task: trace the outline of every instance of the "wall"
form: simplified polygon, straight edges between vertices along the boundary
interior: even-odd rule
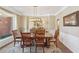
[[[79,42],[79,33],[78,35],[79,31],[79,26],[75,27],[76,26],[72,27],[63,26],[63,17],[69,14],[79,10],[79,7],[77,6],[70,6],[72,7],[68,7],[63,11],[56,16],[56,18],[60,19],[60,28],[61,34],[60,41],[65,45],[73,52],[79,52],[79,46],[78,48]]]
[[[49,16],[48,19],[48,30],[53,36],[55,31],[55,30],[57,27],[56,17],[54,16]],[[46,25],[47,25],[47,24],[46,23]]]
[[[55,29],[56,29],[57,25],[56,18],[55,16],[49,16],[48,23],[49,25],[48,26],[50,30]]]
[[[23,30],[23,31],[27,31],[28,30],[27,27],[28,19],[27,21],[28,17],[27,16],[23,16],[17,15],[17,28]]]
[[[17,15],[17,28],[21,30],[24,30],[24,26],[25,18],[24,16]]]

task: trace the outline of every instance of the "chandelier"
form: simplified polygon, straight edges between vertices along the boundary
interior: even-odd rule
[[[38,6],[33,6],[34,8],[34,16],[37,17],[37,13],[38,11],[37,10]]]
[[[38,6],[33,6],[34,10],[34,17],[31,19],[35,19],[32,21],[34,24],[34,26],[39,27],[37,26],[41,26],[42,22],[41,18],[39,17],[38,16]]]

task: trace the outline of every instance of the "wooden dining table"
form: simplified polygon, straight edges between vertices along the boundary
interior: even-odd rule
[[[54,37],[49,33],[45,33],[45,36],[38,36],[45,39],[45,46],[48,47],[50,46],[50,40]],[[31,35],[30,37],[26,37],[31,39],[34,40],[37,38],[37,37],[32,34]]]

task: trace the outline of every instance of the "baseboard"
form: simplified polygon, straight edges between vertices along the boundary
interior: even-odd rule
[[[64,53],[74,53],[72,51],[61,42],[59,40],[58,45],[58,46],[62,51]]]
[[[74,53],[79,53],[79,46],[78,48],[79,42],[79,37],[74,35],[63,32],[61,32],[61,34],[60,41],[67,47]]]

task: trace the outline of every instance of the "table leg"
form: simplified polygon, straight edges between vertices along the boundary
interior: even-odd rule
[[[50,47],[50,43],[48,38],[46,38],[46,47],[49,48]]]

